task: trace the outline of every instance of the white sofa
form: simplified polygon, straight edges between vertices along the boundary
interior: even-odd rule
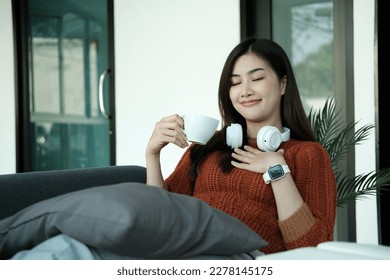
[[[257,260],[364,260],[390,260],[390,246],[367,244],[361,244],[350,242],[330,241],[319,244],[317,247],[307,247],[294,249],[287,251],[269,254],[257,257]]]

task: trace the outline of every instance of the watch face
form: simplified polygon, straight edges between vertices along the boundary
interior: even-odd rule
[[[284,176],[285,174],[283,169],[281,165],[277,165],[270,167],[268,171],[269,175],[271,180],[275,180]]]

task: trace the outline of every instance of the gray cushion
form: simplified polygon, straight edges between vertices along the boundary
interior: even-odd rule
[[[122,255],[148,259],[169,259],[189,257],[201,254],[230,255],[252,251],[268,244],[253,231],[239,220],[217,209],[210,207],[204,202],[192,197],[169,192],[165,190],[140,183],[122,183],[112,185],[96,187],[69,193],[45,200],[30,206],[10,217],[0,221],[0,258],[5,259],[12,257],[16,252],[30,248],[53,236],[63,233],[89,246]]]

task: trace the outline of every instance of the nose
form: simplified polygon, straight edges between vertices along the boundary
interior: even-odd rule
[[[243,85],[241,95],[241,97],[247,97],[252,95],[253,93],[251,88],[249,84],[247,83],[249,82],[244,82]]]

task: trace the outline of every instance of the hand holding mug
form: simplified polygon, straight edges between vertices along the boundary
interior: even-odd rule
[[[177,114],[175,114],[163,118],[158,122],[156,124],[152,134],[149,140],[146,150],[146,154],[153,155],[159,155],[161,149],[167,145],[167,144],[172,143],[182,148],[184,148],[188,146],[186,135],[183,131],[184,125],[184,119]]]

